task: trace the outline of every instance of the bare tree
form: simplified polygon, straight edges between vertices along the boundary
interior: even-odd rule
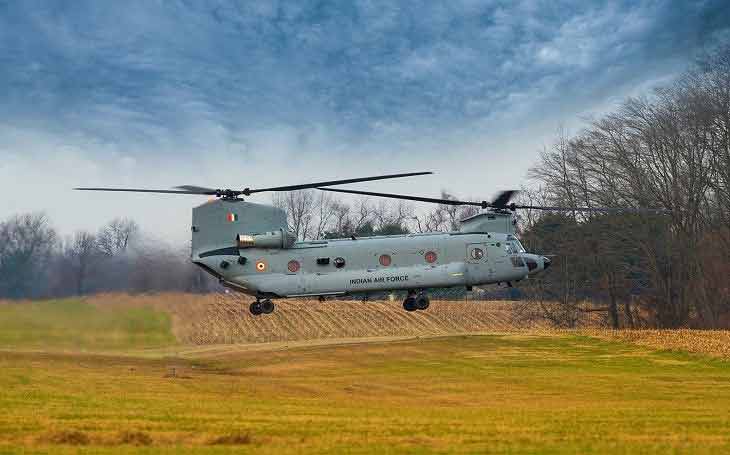
[[[429,211],[413,216],[414,211],[410,205],[407,218],[411,220],[415,231],[420,232],[437,232],[458,231],[463,220],[479,213],[480,209],[475,206],[467,205],[459,206],[447,204],[440,204]],[[457,198],[444,189],[441,193],[441,198],[449,200]]]
[[[441,232],[447,230],[447,222],[444,211],[439,206],[429,211],[413,217],[415,228],[417,232]]]
[[[97,235],[97,244],[100,251],[107,256],[113,256],[125,252],[130,245],[139,234],[139,225],[134,221],[127,218],[115,218],[100,229]]]
[[[55,230],[51,228],[46,216],[40,212],[15,216],[0,224],[0,296],[12,298],[17,298],[41,295],[44,290],[41,285],[45,280],[45,270],[53,251],[57,238]]]
[[[351,209],[349,205],[337,200],[331,202],[331,209],[333,216],[333,224],[329,230],[325,237],[330,238],[346,237],[351,231],[351,225],[350,221]]]
[[[549,204],[549,200],[545,186],[538,186],[534,188],[522,187],[517,196],[516,201],[519,205],[530,206],[545,206]],[[517,226],[518,232],[530,231],[537,223],[545,213],[543,210],[526,209],[520,211],[515,214],[517,221]]]
[[[332,220],[336,218],[337,213],[334,199],[331,193],[320,191],[315,201],[316,213],[316,226],[314,236],[314,238],[319,239],[324,238],[331,225]]]
[[[88,280],[98,262],[101,260],[103,252],[98,248],[96,237],[92,233],[84,231],[79,231],[74,234],[73,238],[68,241],[64,249],[64,256],[71,271],[76,295],[82,295],[88,291]]]
[[[314,190],[302,190],[274,194],[273,201],[274,206],[284,209],[287,213],[288,225],[288,229],[295,234],[299,240],[304,240],[310,238],[316,205],[316,199],[314,194]]]
[[[443,204],[438,207],[444,213],[447,224],[447,230],[452,231],[458,230],[461,217],[460,206]],[[441,196],[442,199],[456,199],[454,196],[442,189]]]
[[[414,211],[412,205],[404,201],[400,200],[396,202],[392,201],[382,200],[372,208],[372,214],[375,230],[378,234],[385,235],[389,235],[400,234],[408,232],[407,223],[413,216]]]
[[[360,198],[353,204],[353,208],[351,211],[350,225],[353,233],[356,232],[361,232],[366,225],[372,221],[373,211],[372,205],[369,199],[365,198]]]

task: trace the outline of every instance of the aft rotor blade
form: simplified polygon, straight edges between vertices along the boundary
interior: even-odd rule
[[[85,187],[83,188],[74,188],[74,190],[89,191],[123,192],[151,193],[178,194],[188,194],[211,195],[215,195],[216,193],[214,189],[212,192],[208,192],[185,190],[170,190],[148,189],[124,188],[89,188]]]
[[[491,206],[497,208],[506,207],[511,199],[520,191],[514,190],[508,190],[507,191],[503,191],[498,194],[494,201],[492,201]]]
[[[192,185],[183,185],[181,186],[176,186],[175,188],[183,190],[190,191],[198,192],[201,194],[209,194],[213,195],[216,194],[219,190],[214,189],[205,187],[201,187]]]
[[[378,180],[415,176],[432,174],[432,172],[415,172],[413,173],[405,173],[348,179],[327,181],[304,184],[254,189],[249,189],[247,188],[242,191],[242,194],[247,195],[260,192],[275,191],[290,191],[338,185]]]
[[[322,188],[317,188],[318,190],[353,194],[390,198],[432,203],[458,206],[465,205],[469,205],[478,206],[484,208],[489,207],[489,205],[486,201],[480,202],[462,201],[451,199],[432,198],[386,193],[353,190]]]

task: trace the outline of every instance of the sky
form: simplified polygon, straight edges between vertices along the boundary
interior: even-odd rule
[[[628,96],[646,94],[685,71],[700,53],[730,38],[730,3],[723,0],[689,1],[392,1],[198,1],[0,0],[0,177],[0,219],[28,211],[45,211],[63,235],[78,229],[94,230],[117,215],[134,218],[148,231],[181,243],[189,238],[190,208],[204,201],[201,197],[74,192],[76,186],[128,186],[162,189],[185,184],[229,188],[258,187],[387,173],[430,170],[436,175],[397,181],[352,185],[353,188],[436,196],[444,188],[462,197],[488,199],[498,191],[529,185],[526,172],[562,128],[577,133],[588,119],[609,111]],[[251,197],[254,202],[270,202],[270,195]]]

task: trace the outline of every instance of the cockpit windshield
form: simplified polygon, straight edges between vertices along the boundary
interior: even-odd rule
[[[505,243],[505,249],[508,254],[514,254],[523,253],[526,251],[518,239],[513,238]]]
[[[523,246],[519,240],[514,240],[515,243],[519,253],[525,253],[526,251],[526,250]]]

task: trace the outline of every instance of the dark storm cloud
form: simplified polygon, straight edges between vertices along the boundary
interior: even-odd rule
[[[726,0],[613,2],[509,1],[343,1],[239,2],[138,0],[120,1],[79,0],[67,1],[0,0],[0,194],[12,195],[0,201],[0,219],[31,210],[45,210],[63,232],[82,229],[96,230],[101,222],[123,214],[139,221],[143,226],[184,246],[189,238],[189,207],[201,202],[199,198],[74,192],[76,186],[168,187],[185,183],[219,187],[272,186],[334,176],[348,177],[400,171],[434,170],[435,176],[357,187],[436,196],[442,187],[465,197],[489,198],[498,190],[519,187],[538,150],[553,139],[556,127],[578,128],[581,116],[604,111],[628,94],[643,93],[687,68],[696,54],[729,34],[730,15]]]
[[[680,66],[730,24],[726,1],[699,2],[654,1],[636,2],[500,2],[490,1],[410,2],[375,1],[347,2],[110,2],[88,1],[50,2],[0,2],[0,109],[0,122],[16,125],[31,125],[51,132],[80,133],[108,141],[134,141],[158,144],[186,134],[192,126],[205,122],[232,133],[283,125],[304,129],[311,125],[323,125],[349,140],[421,134],[436,128],[444,132],[476,123],[485,128],[511,121],[525,121],[550,109],[586,108],[619,85],[638,83]]]

